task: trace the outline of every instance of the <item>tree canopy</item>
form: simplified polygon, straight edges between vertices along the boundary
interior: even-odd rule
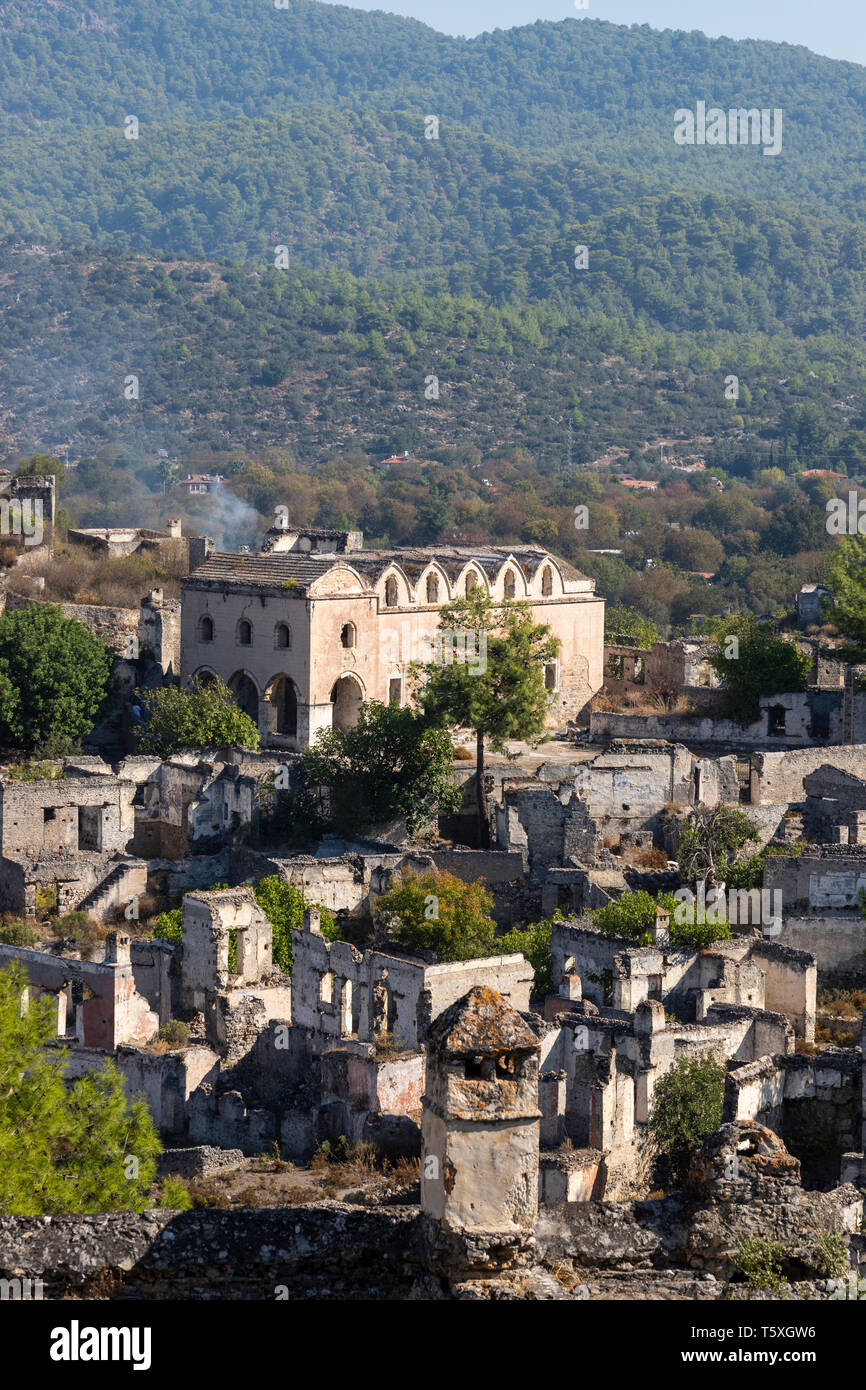
[[[63,1078],[68,1058],[66,1050],[45,1047],[57,1035],[48,1000],[31,1000],[26,1008],[21,1007],[27,976],[15,965],[0,972],[0,1212],[29,1215],[147,1209],[161,1145],[144,1099],[128,1099],[123,1078],[112,1059],[68,1086]]]
[[[65,618],[59,605],[40,603],[21,610],[6,611],[0,618],[0,741],[28,750],[36,748],[57,753],[65,752],[92,727],[106,704],[114,659],[104,644],[77,620]]]
[[[361,704],[358,721],[352,728],[320,730],[312,747],[304,751],[302,761],[307,793],[303,803],[318,821],[332,822],[345,831],[360,831],[402,815],[410,835],[434,823],[438,813],[456,810],[462,795],[452,782],[453,748],[447,729],[433,727],[423,714],[411,708],[371,701]]]
[[[258,727],[248,715],[239,709],[228,686],[218,680],[194,683],[189,690],[168,686],[145,692],[142,699],[146,719],[139,731],[139,747],[144,752],[152,752],[164,758],[182,750],[224,746],[257,749],[261,743]]]

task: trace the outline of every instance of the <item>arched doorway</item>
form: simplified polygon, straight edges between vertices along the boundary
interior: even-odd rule
[[[259,713],[259,694],[256,684],[249,675],[242,671],[237,673],[230,679],[229,686],[239,708],[245,713],[258,725]]]
[[[293,681],[284,674],[274,678],[267,690],[267,698],[273,710],[272,732],[283,737],[293,737],[297,736],[298,720],[298,701],[297,690]]]
[[[333,706],[332,723],[333,728],[340,730],[352,728],[357,724],[363,699],[363,693],[359,684],[351,675],[345,675],[336,681],[332,689],[330,698]]]

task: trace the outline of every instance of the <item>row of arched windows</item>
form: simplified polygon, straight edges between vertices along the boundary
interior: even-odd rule
[[[292,645],[292,635],[291,628],[285,623],[281,622],[276,624],[273,635],[273,644],[276,649],[290,649]],[[235,633],[236,643],[240,646],[249,647],[253,645],[253,627],[249,619],[241,619],[237,624]],[[199,641],[203,643],[212,643],[215,639],[215,626],[214,621],[210,614],[203,614],[199,621],[198,629]]]
[[[385,582],[385,607],[396,607],[400,598],[397,579],[390,575]],[[440,592],[439,577],[433,573],[429,573],[426,580],[426,603],[431,604],[439,602]],[[541,596],[551,596],[553,591],[553,574],[550,566],[544,566],[541,578]],[[504,583],[504,598],[514,599],[516,595],[516,574],[510,569],[505,572]],[[479,582],[476,573],[470,570],[465,577],[464,592],[467,597]]]

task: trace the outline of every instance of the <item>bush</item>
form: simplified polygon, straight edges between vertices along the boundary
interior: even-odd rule
[[[785,1250],[781,1244],[769,1237],[754,1236],[739,1240],[734,1255],[734,1262],[739,1271],[744,1275],[749,1286],[752,1290],[779,1293],[784,1286],[783,1265]]]
[[[813,1250],[813,1262],[815,1270],[819,1276],[827,1278],[842,1278],[849,1266],[848,1241],[842,1232],[835,1230],[824,1234],[816,1241]]]
[[[649,945],[658,907],[668,910],[670,941],[673,946],[688,949],[702,949],[717,940],[730,938],[730,931],[726,922],[681,923],[676,920],[675,914],[679,905],[672,893],[661,893],[655,898],[644,890],[625,893],[592,914],[595,927],[606,935],[623,939],[635,945]]]
[[[207,683],[194,683],[188,692],[171,686],[150,690],[141,697],[148,721],[139,731],[139,746],[142,751],[155,753],[164,758],[185,749],[230,746],[252,749],[259,748],[260,738],[258,727],[237,705],[228,686],[216,679]]]
[[[292,931],[302,929],[304,909],[312,905],[305,898],[302,892],[276,875],[270,875],[261,879],[254,887],[255,900],[265,913],[273,929],[272,959],[274,963],[287,973],[291,972],[292,960]],[[331,913],[323,907],[319,907],[321,931],[327,941],[339,940],[339,930]]]
[[[160,1026],[157,1036],[159,1040],[167,1043],[174,1047],[184,1047],[189,1042],[190,1028],[188,1024],[180,1020],[172,1019]]]
[[[497,939],[495,945],[503,954],[512,953],[522,953],[532,966],[534,971],[533,995],[542,1000],[552,992],[552,969],[551,946],[552,922],[536,922],[525,927],[512,929]]]
[[[87,912],[82,910],[75,910],[56,919],[51,926],[52,935],[59,943],[70,939],[76,949],[84,951],[92,950],[105,940],[108,931],[105,927],[93,920]]]
[[[36,944],[39,938],[35,932],[23,921],[13,921],[0,924],[0,942],[8,945],[26,947]]]
[[[181,1211],[193,1209],[193,1199],[185,1183],[179,1177],[169,1176],[162,1181],[159,1198],[158,1206],[162,1209]]]
[[[681,1058],[657,1081],[649,1129],[660,1153],[666,1158],[673,1179],[681,1181],[687,1177],[691,1156],[708,1136],[722,1124],[725,1077],[725,1069],[710,1052]]]
[[[470,884],[445,871],[430,870],[422,874],[404,873],[391,889],[376,900],[373,910],[375,923],[389,931],[397,942],[411,951],[433,951],[440,962],[452,962],[500,954],[500,944],[495,937],[495,923],[489,914],[493,899],[481,880]]]

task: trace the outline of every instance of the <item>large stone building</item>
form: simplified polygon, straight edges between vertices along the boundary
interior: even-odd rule
[[[275,527],[259,554],[212,553],[183,584],[181,681],[216,675],[231,685],[240,706],[258,723],[264,741],[271,747],[305,748],[320,729],[351,727],[365,699],[407,704],[410,663],[432,661],[441,606],[481,585],[495,599],[529,600],[535,619],[548,625],[561,642],[560,657],[545,670],[551,696],[549,726],[555,729],[576,716],[602,684],[604,599],[594,593],[594,582],[540,547],[445,547],[383,551],[364,550],[361,533],[307,530],[303,532]],[[484,661],[484,650],[465,652],[467,661]]]

